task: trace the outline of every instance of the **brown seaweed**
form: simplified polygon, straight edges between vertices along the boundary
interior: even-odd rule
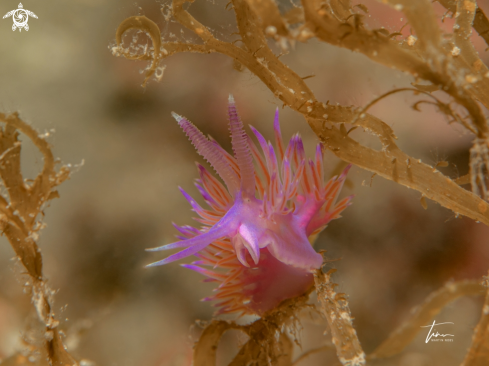
[[[31,296],[31,300],[39,321],[44,328],[44,346],[40,348],[32,348],[40,355],[36,362],[40,365],[49,364],[55,366],[77,365],[78,364],[64,347],[56,318],[53,309],[53,291],[49,286],[43,274],[43,265],[41,251],[37,243],[43,225],[41,219],[44,207],[47,202],[59,196],[55,188],[68,178],[70,171],[66,165],[57,170],[55,161],[49,144],[45,139],[46,135],[40,135],[29,125],[20,119],[17,113],[7,115],[0,113],[0,122],[5,124],[0,130],[0,177],[5,188],[0,196],[0,230],[7,237],[29,280],[26,284],[26,289]],[[22,143],[19,139],[19,132],[27,136],[36,145],[44,160],[44,165],[42,170],[33,181],[27,180],[22,176],[20,161]],[[32,360],[21,354],[15,354],[1,363],[1,365],[24,365],[32,364]]]
[[[415,34],[400,40],[401,32],[390,33],[384,29],[370,29],[363,24],[363,14],[369,10],[363,5],[351,6],[350,0],[302,0],[301,5],[282,15],[275,0],[232,0],[240,43],[219,40],[213,32],[190,13],[187,0],[172,0],[172,15],[176,21],[199,37],[200,43],[164,42],[156,24],[144,16],[131,17],[123,21],[117,31],[113,54],[133,60],[150,60],[143,85],[147,82],[163,59],[182,52],[219,53],[232,58],[238,69],[245,67],[263,82],[284,105],[301,114],[327,149],[343,160],[421,193],[421,202],[426,209],[426,197],[451,210],[455,213],[489,225],[489,179],[489,128],[482,108],[489,108],[489,72],[469,40],[473,26],[489,45],[489,22],[474,0],[438,0],[456,20],[452,35],[442,34],[430,0],[386,0],[382,1],[405,15]],[[365,106],[330,105],[319,101],[300,76],[280,60],[270,47],[274,42],[285,50],[291,42],[305,42],[311,38],[359,53],[384,66],[412,75],[416,80],[411,88],[393,90],[377,98]],[[407,154],[398,147],[394,131],[388,124],[368,112],[370,106],[397,92],[411,92],[424,98],[411,107],[417,111],[422,103],[434,105],[449,121],[458,123],[474,135],[470,155],[470,174],[454,181],[433,167]],[[316,290],[323,314],[328,323],[339,360],[344,365],[365,365],[368,360],[390,357],[402,351],[413,339],[422,323],[436,314],[451,301],[461,296],[483,293],[483,286],[472,282],[451,283],[430,295],[414,314],[369,356],[365,357],[353,325],[346,294],[335,293],[330,273],[318,272],[315,277]],[[194,359],[196,365],[214,365],[217,342],[226,329],[241,329],[251,337],[231,364],[289,364],[287,334],[276,337],[277,328],[267,328],[269,318],[265,317],[246,328],[221,321],[212,322],[196,345]],[[464,365],[480,365],[487,362],[487,303]],[[122,41],[125,30],[135,28],[148,34],[153,41],[153,47],[140,54],[130,45],[125,47]],[[382,147],[379,151],[363,145],[350,136],[344,123],[349,123],[378,138]],[[435,90],[443,93],[447,103],[432,95]],[[251,332],[253,326],[260,330],[262,338]],[[460,186],[471,183],[471,192]],[[281,352],[288,357],[282,358],[276,355]],[[460,109],[466,110],[465,117],[460,114]],[[273,343],[266,337],[271,337],[279,343]],[[421,79],[430,84],[420,85]]]

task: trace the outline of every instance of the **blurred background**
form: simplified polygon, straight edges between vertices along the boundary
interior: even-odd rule
[[[161,83],[151,81],[145,90],[141,86],[145,64],[113,57],[110,51],[118,24],[130,15],[144,14],[159,24],[165,40],[192,41],[196,38],[165,20],[169,1],[83,0],[25,0],[22,5],[39,17],[29,19],[29,32],[11,31],[12,19],[0,20],[0,111],[8,112],[20,111],[20,116],[41,132],[49,131],[55,156],[74,167],[72,177],[59,188],[61,198],[52,201],[45,211],[45,227],[40,240],[47,279],[56,291],[54,308],[66,334],[65,342],[71,353],[88,364],[125,366],[142,365],[190,365],[191,348],[201,329],[195,320],[210,320],[214,310],[210,304],[198,301],[212,292],[213,284],[201,282],[201,276],[175,264],[144,270],[144,265],[162,258],[166,253],[146,253],[144,249],[173,241],[175,233],[171,223],[192,224],[193,213],[177,186],[198,197],[193,181],[198,175],[193,161],[202,161],[170,115],[172,110],[186,117],[229,149],[226,110],[227,94],[234,93],[243,121],[257,127],[267,138],[271,138],[274,109],[281,104],[251,72],[234,70],[232,59],[219,55],[180,54],[163,61],[167,67]],[[348,293],[355,326],[365,351],[370,352],[409,315],[410,309],[449,280],[478,279],[487,273],[489,228],[465,218],[456,218],[453,213],[428,200],[428,210],[422,209],[420,194],[354,167],[342,195],[356,194],[353,203],[339,220],[332,222],[316,242],[317,249],[326,249],[330,267],[339,269],[335,277],[340,292]],[[316,75],[306,81],[320,101],[361,107],[377,96],[396,87],[410,86],[413,78],[370,62],[367,57],[313,41],[296,45],[281,59],[301,76]],[[471,136],[427,106],[421,114],[409,108],[417,99],[408,94],[398,94],[377,105],[371,112],[393,126],[402,150],[432,165],[447,160],[450,166],[439,169],[453,178],[466,174]],[[424,330],[404,353],[387,363],[399,365],[458,365],[462,361],[481,311],[482,298],[463,298],[450,305],[437,316],[436,322],[454,322],[449,333],[454,334],[454,343],[424,343]],[[24,280],[8,241],[0,238],[0,360],[19,350],[32,320],[32,305],[23,291]],[[190,7],[190,12],[226,41],[235,30],[232,11],[223,10],[226,2],[199,0]],[[365,19],[370,26],[398,30],[404,23],[402,14],[373,1],[361,1],[371,10]],[[281,109],[281,125],[285,139],[300,131],[310,155],[318,141],[301,116],[288,109]],[[329,342],[324,323],[312,314],[303,314],[302,352]],[[23,168],[27,177],[34,177],[42,166],[42,159],[27,140],[24,145]],[[225,365],[245,337],[230,332],[220,344],[219,363]],[[309,357],[299,365],[327,365],[336,358],[330,351]],[[376,149],[381,146],[375,139],[358,130],[353,133],[356,139]],[[340,162],[330,152],[326,153],[326,170],[332,174]],[[485,62],[489,61],[484,42],[474,35],[475,44]],[[0,2],[0,13],[5,14],[19,5],[13,0]],[[488,0],[478,3],[488,13]],[[440,19],[444,9],[435,4]],[[291,7],[293,3],[284,1],[280,6]]]

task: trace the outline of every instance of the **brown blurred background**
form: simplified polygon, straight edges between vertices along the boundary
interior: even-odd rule
[[[198,175],[193,161],[201,161],[170,115],[171,110],[184,115],[229,149],[226,121],[226,96],[233,92],[244,122],[253,125],[271,139],[273,112],[280,104],[258,79],[247,71],[237,72],[226,56],[181,54],[163,61],[167,66],[162,82],[151,81],[146,89],[141,88],[143,64],[113,57],[110,52],[116,28],[125,17],[142,13],[158,23],[166,40],[195,40],[175,25],[166,23],[160,9],[169,5],[168,1],[24,0],[24,8],[33,11],[39,19],[29,18],[30,31],[11,31],[11,18],[0,21],[0,109],[4,112],[19,111],[22,118],[41,131],[54,131],[51,141],[56,157],[74,166],[71,179],[60,187],[60,197],[45,210],[47,227],[40,238],[46,274],[53,289],[60,289],[55,298],[55,308],[67,336],[65,343],[75,356],[100,365],[189,365],[191,345],[198,333],[195,319],[211,320],[213,307],[198,300],[210,294],[213,284],[201,284],[201,276],[175,264],[148,269],[142,267],[167,253],[148,254],[143,249],[172,242],[175,231],[170,223],[192,224],[190,207],[176,188],[181,186],[197,198],[193,182]],[[354,204],[346,210],[343,218],[330,224],[317,241],[317,249],[327,249],[331,268],[337,268],[336,281],[341,292],[348,293],[357,331],[366,352],[371,351],[408,316],[410,309],[447,281],[482,277],[489,267],[489,228],[454,214],[429,200],[427,211],[420,205],[420,194],[353,167],[344,195],[355,194]],[[412,78],[373,63],[361,55],[313,41],[298,45],[281,59],[302,76],[316,74],[306,81],[321,101],[360,106],[394,87],[409,86]],[[440,170],[454,178],[466,174],[471,136],[426,106],[423,113],[411,111],[410,106],[417,99],[401,93],[378,105],[372,112],[390,124],[398,134],[400,146],[411,155],[433,165],[446,159],[451,165]],[[454,343],[424,343],[425,330],[402,355],[384,364],[402,365],[460,365],[480,314],[481,298],[466,298],[449,305],[435,320],[455,322],[449,333],[454,334]],[[0,239],[0,359],[22,348],[21,338],[32,320],[30,300],[23,292],[23,279],[7,240]],[[224,10],[225,2],[198,1],[189,10],[225,40],[234,29],[233,13]],[[281,113],[282,131],[286,139],[299,130],[310,153],[318,140],[299,115],[285,108]],[[404,23],[401,14],[373,1],[363,1],[370,9],[369,24],[395,31]],[[328,342],[323,323],[316,316],[303,315],[302,345],[304,351]],[[43,163],[30,144],[24,144],[24,173],[33,177]],[[229,359],[243,338],[234,332],[221,342],[220,364]],[[335,357],[330,351],[309,358],[300,365],[327,365]],[[377,149],[380,143],[358,130],[354,135],[364,143]],[[5,0],[0,3],[0,14],[18,7],[17,1]],[[327,153],[327,171],[332,172],[339,162],[331,153]],[[484,61],[488,61],[483,41],[474,39]],[[487,11],[488,0],[478,4]],[[291,7],[290,1],[280,6]]]

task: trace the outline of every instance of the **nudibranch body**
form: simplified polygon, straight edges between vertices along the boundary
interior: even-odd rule
[[[210,208],[204,209],[184,191],[180,190],[200,218],[196,219],[203,225],[200,229],[189,226],[175,226],[180,234],[177,242],[149,250],[156,251],[179,248],[183,250],[149,266],[163,265],[193,255],[199,259],[195,263],[182,265],[206,276],[206,281],[219,282],[215,295],[203,300],[217,300],[218,313],[262,314],[278,305],[282,301],[305,293],[313,284],[313,271],[321,267],[324,258],[312,248],[309,239],[320,232],[350,204],[351,196],[336,202],[346,177],[349,165],[340,176],[324,182],[323,158],[322,144],[318,144],[314,160],[306,158],[302,141],[298,134],[292,137],[286,148],[283,143],[280,129],[277,109],[274,122],[275,148],[255,129],[250,127],[260,146],[261,151],[246,133],[237,112],[234,100],[230,95],[228,108],[230,129],[234,156],[225,151],[216,141],[206,137],[189,121],[178,115],[173,115],[199,153],[212,167],[223,182],[225,186],[202,166],[198,165],[200,178],[195,185]]]

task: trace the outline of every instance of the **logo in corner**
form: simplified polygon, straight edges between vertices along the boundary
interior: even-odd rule
[[[443,325],[448,324],[453,324],[455,323],[451,322],[436,323],[436,321],[432,321],[434,322],[430,325],[424,326],[420,326],[423,328],[430,328],[428,332],[427,336],[425,340],[425,343],[431,342],[442,341],[449,342],[453,342],[453,338],[445,338],[448,337],[454,337],[454,335],[450,334],[440,334],[435,328],[435,326]],[[442,338],[437,338],[440,337]]]
[[[19,3],[18,8],[9,12],[3,16],[3,19],[12,16],[13,22],[12,29],[14,32],[17,28],[20,32],[21,31],[23,27],[27,32],[29,30],[28,21],[29,16],[31,16],[35,18],[39,18],[34,13],[28,10],[23,9],[23,7],[22,3]]]

